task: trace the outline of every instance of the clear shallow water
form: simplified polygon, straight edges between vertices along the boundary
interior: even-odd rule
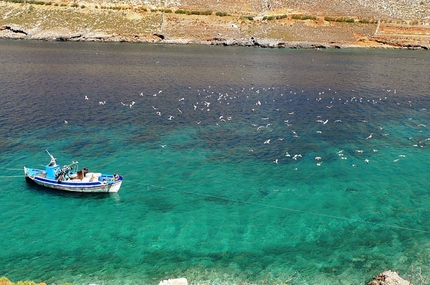
[[[203,282],[215,284],[282,282],[294,275],[289,284],[363,284],[383,270],[391,269],[408,278],[411,266],[421,268],[424,275],[429,275],[430,225],[428,184],[429,106],[430,57],[426,51],[345,50],[320,51],[118,44],[0,41],[0,74],[0,144],[2,169],[0,199],[1,220],[0,273],[12,280],[32,279],[40,282],[84,284],[157,284],[161,279],[185,277],[192,283]],[[22,166],[39,166],[48,162],[47,149],[65,164],[77,159],[90,169],[122,173],[126,178],[118,195],[88,196],[47,191],[26,183],[22,175]]]

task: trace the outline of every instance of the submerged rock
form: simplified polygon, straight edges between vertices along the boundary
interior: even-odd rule
[[[172,279],[164,280],[159,283],[159,285],[188,285],[188,282],[186,278],[175,278],[177,279]]]
[[[381,273],[375,277],[374,276],[373,280],[368,283],[368,285],[412,285],[410,282],[405,280],[398,275],[398,273],[390,270]]]

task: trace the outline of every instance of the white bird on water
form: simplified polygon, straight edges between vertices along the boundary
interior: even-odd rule
[[[302,155],[300,154],[295,154],[293,157],[294,160],[297,160],[299,158],[297,157],[302,157]]]
[[[89,100],[88,96],[86,94],[85,96],[85,100]]]

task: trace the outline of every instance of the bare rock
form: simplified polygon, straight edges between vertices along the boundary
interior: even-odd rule
[[[398,273],[390,270],[381,273],[375,277],[374,276],[373,280],[368,283],[368,285],[412,285],[410,282],[405,280],[398,275]]]

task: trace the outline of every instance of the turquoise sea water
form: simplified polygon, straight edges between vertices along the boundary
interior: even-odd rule
[[[71,43],[0,41],[0,132],[1,170],[0,207],[0,274],[14,281],[28,279],[51,284],[157,284],[162,279],[186,277],[190,283],[231,284],[242,282],[261,284],[279,284],[290,279],[289,284],[364,284],[383,270],[391,269],[408,279],[412,269],[430,277],[430,199],[428,180],[430,152],[429,108],[430,56],[424,51],[364,50],[270,50],[249,48],[88,43]],[[120,193],[110,195],[83,195],[50,191],[25,183],[22,166],[39,167],[49,162],[46,148],[64,165],[74,160],[94,171],[117,172],[125,176]]]

